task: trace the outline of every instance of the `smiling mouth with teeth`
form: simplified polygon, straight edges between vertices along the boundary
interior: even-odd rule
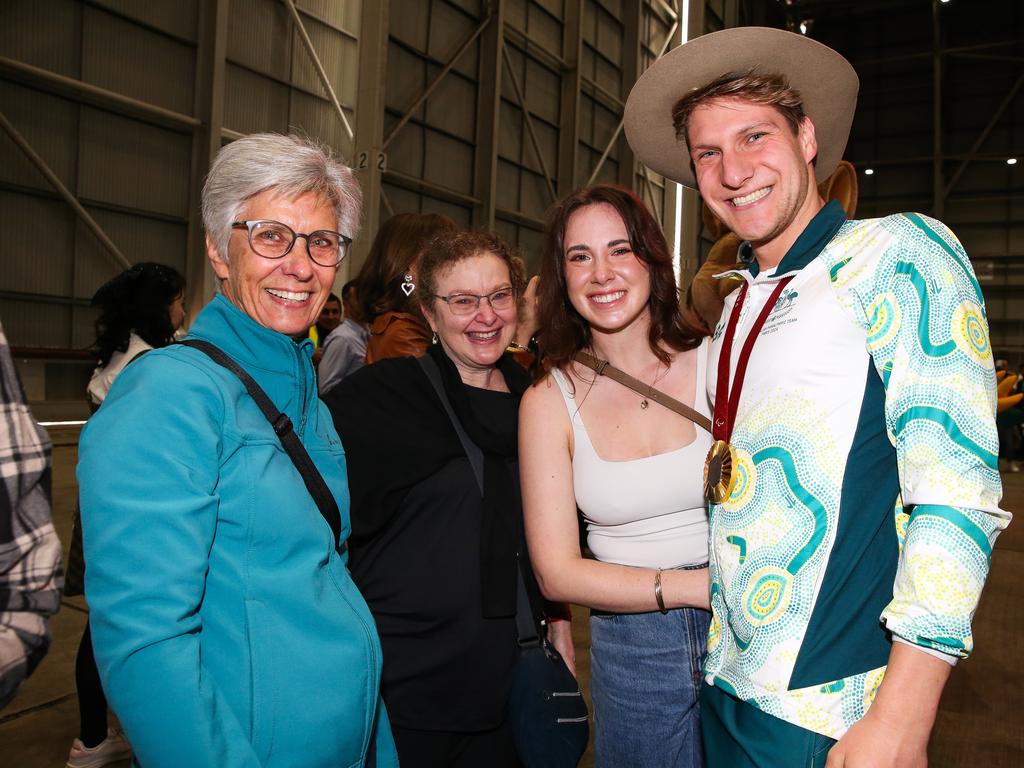
[[[468,336],[482,340],[489,340],[497,336],[499,332],[498,330],[487,332],[468,332]]]
[[[306,301],[311,295],[309,291],[297,292],[269,289],[265,289],[268,293],[278,298],[296,303]]]
[[[613,293],[590,296],[591,300],[597,303],[610,303],[617,300],[625,295],[625,291],[618,291]]]
[[[766,186],[751,193],[744,196],[731,198],[729,201],[733,207],[738,207],[755,202],[766,196],[771,191],[772,187],[770,186]]]

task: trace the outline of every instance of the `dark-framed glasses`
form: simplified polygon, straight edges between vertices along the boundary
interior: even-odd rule
[[[444,296],[435,294],[435,297],[447,303],[452,314],[459,315],[466,315],[474,313],[479,309],[482,300],[486,300],[494,311],[499,311],[509,309],[515,305],[516,295],[514,288],[508,286],[496,290],[488,294],[481,295],[469,293],[455,293]]]
[[[232,229],[247,229],[249,244],[253,251],[264,258],[279,259],[287,255],[293,248],[298,238],[305,238],[307,245],[307,250],[312,261],[319,265],[327,267],[336,267],[347,254],[351,239],[335,231],[329,230],[318,230],[307,234],[296,232],[285,224],[272,220],[246,220],[233,222]]]

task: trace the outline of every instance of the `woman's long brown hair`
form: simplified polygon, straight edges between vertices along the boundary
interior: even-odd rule
[[[626,228],[634,255],[647,267],[650,279],[650,325],[648,342],[653,353],[665,364],[670,363],[670,355],[664,348],[681,351],[696,347],[704,334],[701,330],[687,324],[680,312],[678,288],[676,284],[671,255],[661,228],[639,197],[629,189],[613,185],[599,185],[578,190],[557,203],[549,212],[545,233],[538,293],[539,339],[541,357],[540,376],[555,368],[565,368],[576,352],[589,348],[592,342],[591,326],[570,303],[565,276],[565,233],[569,219],[576,211],[591,205],[608,204],[619,214]]]
[[[407,296],[401,289],[405,274],[421,255],[429,242],[440,233],[456,233],[459,227],[449,218],[440,214],[399,213],[386,220],[378,230],[367,257],[358,275],[358,296],[365,319],[369,322],[389,311],[404,312],[419,316],[419,306],[421,299],[417,292]]]

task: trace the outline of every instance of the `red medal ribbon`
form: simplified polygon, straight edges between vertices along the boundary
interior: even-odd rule
[[[731,391],[729,385],[731,352],[739,317],[749,288],[747,282],[742,286],[728,323],[720,352],[712,434],[716,440],[730,441],[743,385],[747,365],[754,345],[769,315],[776,304],[783,289],[793,279],[792,275],[780,280],[748,333],[738,359],[736,371]]]

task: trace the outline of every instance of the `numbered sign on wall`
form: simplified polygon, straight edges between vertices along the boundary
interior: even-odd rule
[[[357,171],[367,170],[370,166],[371,162],[375,165],[377,171],[382,173],[387,170],[387,156],[385,152],[379,151],[361,151],[356,154],[354,169]]]

